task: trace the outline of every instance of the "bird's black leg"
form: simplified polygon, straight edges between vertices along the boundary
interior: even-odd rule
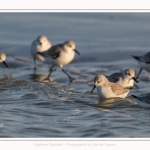
[[[69,77],[70,81],[71,82],[76,79],[72,78],[62,67],[62,71]]]
[[[48,78],[49,79],[51,75],[51,74],[54,70],[53,71],[54,65],[52,65],[49,71]]]
[[[144,68],[140,68],[139,72],[136,78],[134,79],[138,79],[140,74],[143,69]]]

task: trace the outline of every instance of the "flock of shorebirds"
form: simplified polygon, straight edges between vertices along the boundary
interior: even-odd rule
[[[144,69],[149,72],[150,72],[150,52],[149,52],[142,56],[131,56],[135,59],[136,59],[140,66],[140,70],[136,78],[135,75],[135,71],[132,69],[127,69],[122,73],[116,73],[109,75],[111,76],[97,75],[94,79],[94,84],[93,88],[91,92],[91,94],[96,87],[97,89],[97,93],[99,97],[100,98],[104,99],[113,98],[125,98],[133,87],[134,85],[134,81],[138,83],[137,79],[138,79],[141,72]],[[58,45],[53,45],[47,37],[43,35],[39,36],[32,42],[30,50],[31,50],[31,54],[33,58],[34,62],[34,71],[36,71],[36,60],[44,61],[50,66],[49,73],[46,79],[50,79],[50,77],[53,71],[55,71],[54,66],[59,66],[63,72],[67,75],[71,83],[75,79],[68,74],[64,69],[63,66],[69,64],[74,58],[76,52],[79,56],[81,54],[76,50],[76,46],[75,42],[71,41],[65,41],[64,43],[56,44]],[[145,96],[139,96],[131,95],[141,107],[150,107],[150,94],[145,94]],[[7,69],[9,67],[8,66],[5,61],[6,60],[6,56],[2,51],[0,54],[0,62],[4,64]]]

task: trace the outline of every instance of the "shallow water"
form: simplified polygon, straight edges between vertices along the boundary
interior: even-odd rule
[[[0,26],[1,30],[0,43],[0,50],[6,53],[9,69],[5,70],[4,66],[0,63],[0,70],[1,74],[0,81],[0,126],[0,137],[25,137],[29,138],[36,137],[88,137],[111,138],[150,137],[150,132],[149,128],[150,124],[150,109],[139,107],[135,101],[129,96],[132,94],[138,95],[149,92],[150,77],[150,73],[143,71],[139,79],[139,83],[133,88],[126,99],[114,99],[102,101],[97,95],[95,89],[93,94],[89,93],[92,89],[94,77],[98,74],[110,75],[112,73],[121,71],[127,68],[133,68],[138,74],[139,68],[137,62],[129,55],[141,55],[149,51],[150,43],[150,13],[0,13]],[[77,49],[82,55],[76,55],[74,61],[64,67],[67,72],[76,79],[74,83],[69,83],[67,76],[61,72],[60,68],[56,66],[56,71],[51,74],[52,82],[45,81],[49,69],[47,64],[38,62],[38,68],[35,75],[33,72],[33,61],[30,52],[30,43],[40,34],[46,35],[50,40],[54,44],[60,43],[70,39],[75,41]]]

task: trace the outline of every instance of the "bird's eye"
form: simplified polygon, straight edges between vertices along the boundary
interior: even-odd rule
[[[96,82],[99,83],[99,81]]]
[[[130,76],[132,74],[127,74]]]

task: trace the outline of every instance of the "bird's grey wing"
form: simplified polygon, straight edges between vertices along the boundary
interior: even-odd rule
[[[61,50],[61,45],[60,44],[58,45],[52,46],[50,49],[44,52],[37,52],[37,53],[46,58],[47,56],[47,58],[52,57],[53,59],[57,59],[55,58],[59,57]]]
[[[131,55],[133,58],[141,62],[145,62],[144,57],[145,56],[135,56]]]
[[[141,56],[135,56],[131,55],[133,58],[141,62],[148,63],[150,63],[150,52],[146,53],[145,55]]]
[[[62,50],[61,44],[58,45],[54,46],[53,46],[50,48],[48,52],[49,56],[50,56],[54,59],[58,58],[60,55],[61,50]]]
[[[114,83],[118,82],[119,78],[124,76],[123,75],[122,73],[114,73],[109,76],[106,76],[109,81],[110,82],[114,82]]]
[[[114,84],[112,83],[111,87],[112,91],[118,95],[120,95],[124,93],[126,93],[130,90],[128,89],[126,89],[122,87],[122,86],[118,84]]]
[[[150,52],[146,53],[143,57],[143,59],[146,63],[150,63]]]

